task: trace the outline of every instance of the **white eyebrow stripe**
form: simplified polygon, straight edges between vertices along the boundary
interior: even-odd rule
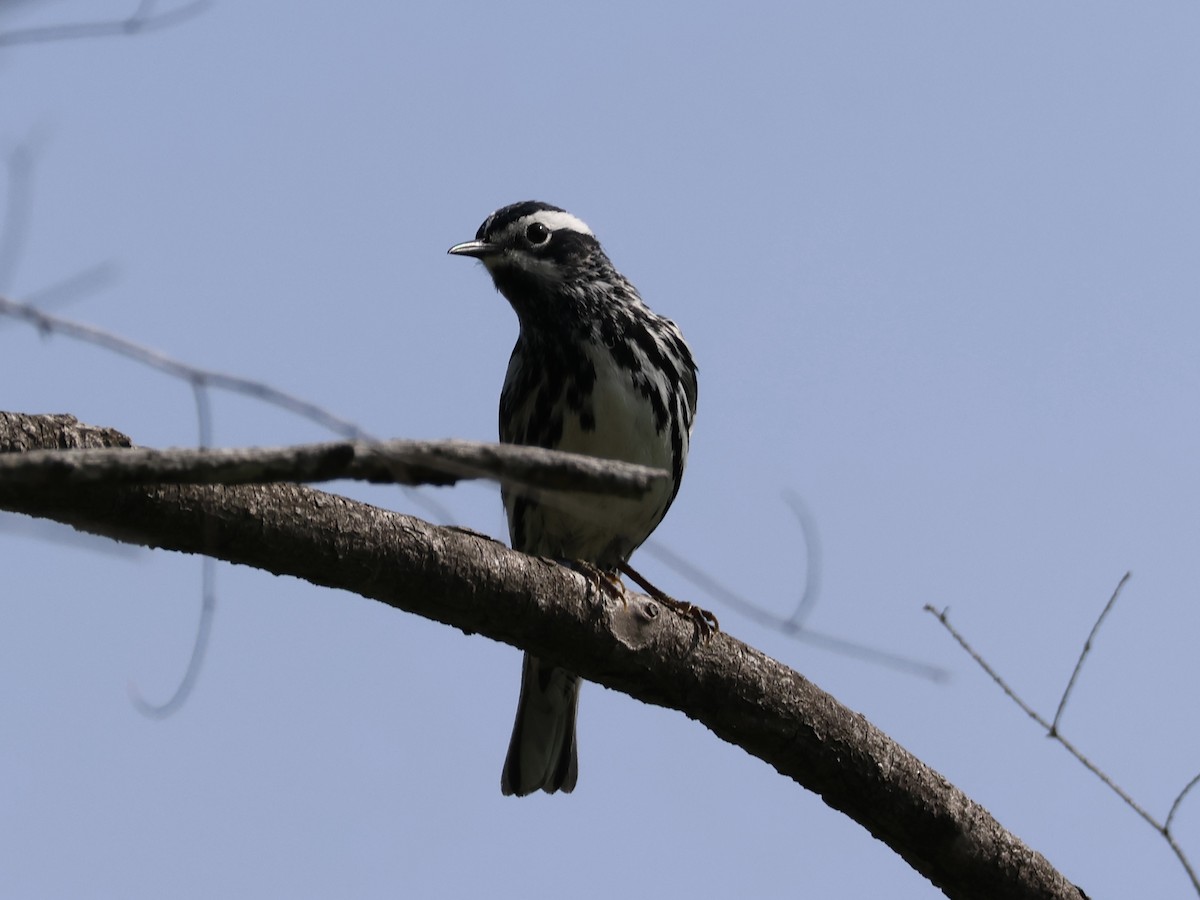
[[[530,224],[537,222],[543,224],[551,231],[568,230],[594,237],[594,233],[581,219],[564,211],[540,210],[518,220],[516,224],[518,230],[523,230]]]

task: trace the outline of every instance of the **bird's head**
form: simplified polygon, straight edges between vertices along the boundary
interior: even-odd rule
[[[448,254],[477,258],[486,266],[496,286],[522,317],[544,311],[544,305],[587,292],[590,286],[605,281],[612,267],[591,229],[580,219],[560,208],[538,201],[525,201],[504,207],[491,214],[478,229],[475,239],[450,247]]]

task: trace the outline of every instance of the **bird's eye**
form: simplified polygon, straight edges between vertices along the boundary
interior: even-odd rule
[[[536,245],[543,244],[549,239],[550,233],[549,229],[543,224],[539,222],[534,222],[528,226],[525,233],[526,237],[531,244]]]

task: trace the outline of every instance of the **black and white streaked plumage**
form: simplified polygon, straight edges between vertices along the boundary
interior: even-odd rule
[[[572,214],[543,202],[527,201],[498,209],[479,227],[475,240],[453,246],[448,252],[480,259],[519,318],[520,332],[509,363],[500,400],[499,430],[501,442],[545,447],[642,464],[671,471],[672,478],[638,500],[561,492],[536,498],[505,490],[503,494],[513,548],[530,554],[585,562],[610,572],[622,567],[661,521],[677,493],[684,470],[697,400],[696,365],[677,325],[648,309],[631,283],[615,269],[589,227]],[[503,793],[523,796],[537,790],[570,792],[577,782],[575,723],[580,681],[577,676],[526,654],[518,709],[501,783]]]

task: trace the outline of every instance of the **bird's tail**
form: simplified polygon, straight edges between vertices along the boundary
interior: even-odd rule
[[[577,780],[577,760],[575,724],[581,679],[568,671],[542,663],[527,652],[524,657],[521,691],[510,744],[501,779],[501,788],[504,795],[524,796],[540,789],[550,793],[558,791],[572,792]]]

